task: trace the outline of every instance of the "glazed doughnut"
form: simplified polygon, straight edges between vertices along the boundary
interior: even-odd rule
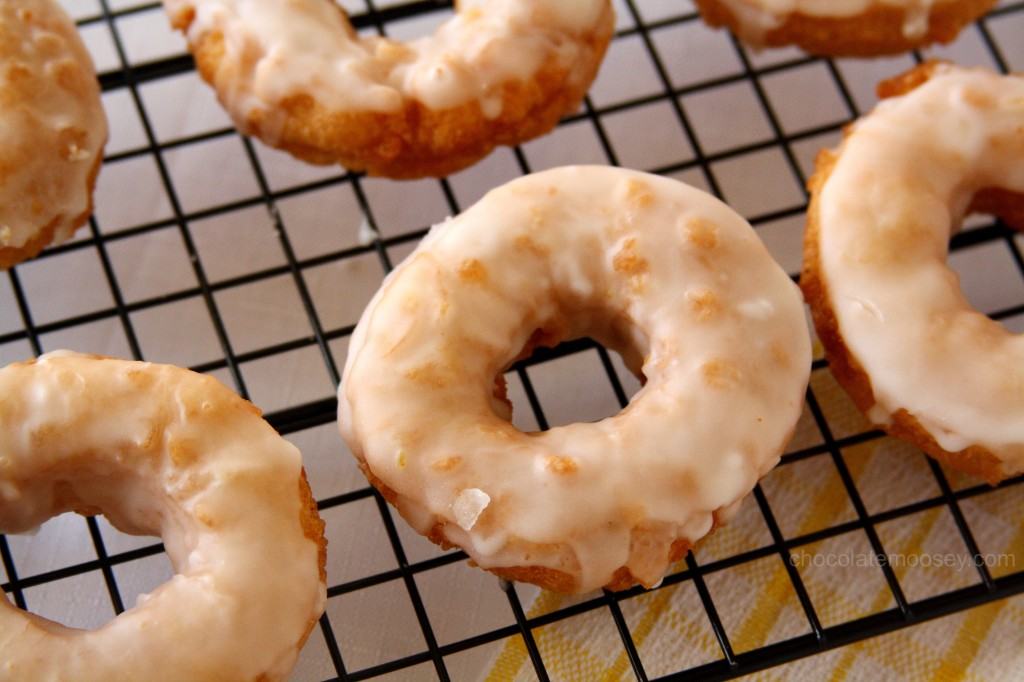
[[[811,54],[839,56],[874,56],[900,53],[931,44],[952,42],[963,28],[990,10],[998,0],[695,0],[706,22],[715,27],[726,26],[745,42],[757,47],[777,47],[795,44]]]
[[[56,514],[71,510],[84,514],[104,513],[115,526],[127,533],[160,535],[177,575],[104,626],[92,631],[76,630],[22,611],[0,598],[0,680],[282,680],[287,677],[306,638],[325,606],[324,531],[302,469],[300,454],[261,419],[259,411],[212,378],[175,367],[56,352],[0,370],[0,528],[5,532],[27,532]]]
[[[54,0],[8,0],[0,3],[0,268],[6,269],[39,253],[47,244],[67,240],[87,219],[92,209],[92,194],[107,135],[107,122],[100,102],[99,87],[91,61],[72,21]]]
[[[655,584],[686,550],[732,512],[760,478],[776,464],[800,414],[809,371],[810,342],[799,292],[744,220],[714,197],[670,179],[609,167],[568,167],[527,176],[494,190],[460,216],[434,227],[415,252],[386,279],[353,333],[339,399],[339,428],[369,479],[417,531],[443,546],[461,546],[476,564],[506,578],[527,581],[564,593]],[[517,358],[535,348],[589,335],[617,351],[645,386],[619,415],[594,423],[577,423],[527,435],[510,425],[511,408],[495,380]]]
[[[174,26],[185,32],[201,75],[214,86],[239,129],[302,159],[319,164],[340,163],[351,169],[394,178],[446,175],[476,162],[498,145],[514,145],[549,131],[562,116],[576,110],[598,69],[612,33],[614,19],[609,0],[463,0],[457,3],[457,13],[431,36],[403,44],[383,37],[358,37],[343,11],[331,0],[291,0],[285,3],[250,0],[163,0]]]
[[[956,274],[946,264],[949,238],[967,212],[992,212],[1020,230],[1024,225],[1024,78],[932,62],[882,85],[879,94],[890,97],[850,128],[840,149],[821,153],[810,185],[812,193],[802,283],[834,375],[871,421],[952,466],[994,482],[1024,470],[1024,340],[972,308],[961,292]]]

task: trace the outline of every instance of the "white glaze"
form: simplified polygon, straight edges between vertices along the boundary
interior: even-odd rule
[[[358,37],[342,11],[329,0],[290,0],[286,2],[259,0],[163,0],[172,20],[194,10],[194,18],[186,33],[193,46],[212,33],[224,36],[226,52],[214,80],[223,100],[236,119],[245,122],[255,110],[273,118],[282,101],[294,95],[310,95],[331,111],[398,111],[413,99],[432,109],[448,109],[478,99],[485,114],[493,118],[502,113],[502,86],[509,81],[530,81],[543,65],[553,63],[568,69],[579,82],[586,75],[574,66],[591,61],[580,57],[590,49],[585,41],[606,19],[609,0],[464,0],[458,4],[458,12],[432,35],[403,44],[376,36]]]
[[[45,355],[34,364],[16,364],[0,370],[0,531],[23,532],[68,509],[101,508],[112,523],[125,532],[161,535],[177,575],[100,629],[79,631],[18,610],[5,599],[0,601],[0,680],[277,680],[286,678],[297,656],[299,640],[324,608],[325,586],[319,575],[318,545],[306,537],[300,523],[300,454],[261,419],[257,410],[211,378],[168,366],[100,359],[64,352]]]
[[[958,279],[945,263],[951,233],[957,229],[974,192],[990,186],[1024,193],[1024,78],[998,76],[986,71],[943,66],[931,80],[904,96],[883,101],[872,114],[859,121],[841,148],[839,158],[819,196],[820,271],[846,347],[869,376],[876,403],[868,416],[883,425],[901,408],[913,415],[946,451],[955,452],[977,443],[1000,458],[1007,474],[1024,471],[1024,336],[1014,335],[971,308],[959,288]]]
[[[944,0],[717,0],[728,8],[741,23],[745,34],[757,39],[784,24],[791,15],[800,14],[807,16],[825,18],[848,18],[858,16],[877,6],[892,7],[903,9],[905,13],[903,31],[906,38],[919,38],[927,33],[929,16],[934,5],[939,4]]]
[[[645,584],[654,585],[667,569],[669,546],[678,538],[694,543],[710,531],[715,513],[725,515],[775,463],[800,413],[809,370],[810,346],[800,294],[741,217],[711,196],[670,179],[606,167],[568,167],[524,177],[495,190],[463,214],[433,228],[416,251],[384,282],[353,334],[339,400],[339,425],[352,450],[380,480],[397,493],[400,513],[422,534],[443,523],[442,533],[484,567],[546,566],[571,574],[579,592],[601,587],[624,564]],[[596,423],[567,425],[531,435],[519,432],[497,413],[491,394],[494,378],[520,352],[535,329],[561,328],[567,338],[590,334],[623,351],[626,361],[647,376],[647,383],[623,413]],[[640,538],[647,547],[630,554],[631,536]]]
[[[107,135],[106,119],[100,103],[99,90],[91,60],[71,20],[54,0],[6,0],[0,4],[0,247],[22,248],[49,224],[54,227],[54,242],[69,239],[77,221],[90,209],[90,177]]]

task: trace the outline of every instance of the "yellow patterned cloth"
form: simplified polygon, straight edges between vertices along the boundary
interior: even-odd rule
[[[749,679],[784,680],[1024,680],[1024,598],[1018,596],[758,673]],[[776,554],[708,574],[705,581],[735,652],[740,653],[810,632],[781,556]],[[896,606],[863,529],[858,528],[793,550],[793,559],[824,627],[830,627]],[[941,504],[875,525],[905,596],[911,602],[981,582],[949,507]],[[653,678],[723,658],[696,590],[690,580],[622,601],[620,606],[648,676]],[[791,539],[857,519],[852,502],[829,453],[781,465],[761,483],[782,534]],[[533,630],[547,671],[553,680],[619,681],[635,679],[609,609],[603,607]],[[877,514],[939,496],[941,491],[925,457],[913,448],[886,437],[844,449],[843,458],[868,513]],[[1024,571],[1024,486],[1013,486],[964,498],[959,504],[993,576]],[[697,562],[705,565],[771,544],[770,534],[755,500],[745,502],[737,518],[696,549]],[[825,368],[814,373],[811,384],[835,439],[851,436],[870,429]],[[496,657],[486,682],[533,681],[536,676],[521,638],[510,638]],[[581,600],[539,591],[527,605],[527,615],[535,618]],[[804,414],[790,451],[816,446],[824,441],[810,414]],[[947,479],[954,490],[979,485],[977,481],[946,470]]]

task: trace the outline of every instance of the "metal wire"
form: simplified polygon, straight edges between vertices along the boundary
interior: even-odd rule
[[[338,171],[337,176],[273,191],[251,142],[244,140],[246,156],[258,183],[259,195],[192,212],[184,211],[163,156],[169,151],[238,134],[229,127],[160,142],[138,91],[143,84],[194,71],[192,58],[180,55],[136,66],[127,58],[120,19],[161,9],[156,1],[113,10],[108,0],[99,0],[100,13],[78,20],[81,27],[102,23],[109,29],[121,67],[100,75],[103,92],[127,92],[145,131],[145,145],[107,155],[106,163],[146,157],[154,160],[173,215],[169,219],[102,232],[93,218],[87,238],[46,250],[41,259],[83,249],[96,249],[115,304],[111,307],[37,325],[16,268],[8,273],[23,328],[0,335],[0,344],[26,341],[36,355],[43,351],[39,336],[99,320],[118,319],[133,357],[144,359],[132,322],[132,313],[196,297],[201,298],[212,320],[222,358],[192,367],[197,371],[227,370],[242,395],[249,396],[240,366],[245,363],[315,346],[334,385],[341,379],[329,343],[350,336],[353,327],[324,328],[303,274],[313,267],[374,253],[385,271],[393,269],[388,249],[419,240],[429,226],[394,237],[383,237],[359,175]],[[679,671],[660,679],[687,680],[730,679],[1024,592],[1024,571],[996,578],[978,561],[978,584],[917,601],[909,601],[887,561],[877,525],[931,509],[948,508],[970,554],[980,558],[979,546],[959,503],[992,490],[985,484],[954,490],[937,464],[930,462],[940,495],[873,514],[864,505],[842,455],[843,449],[884,437],[876,430],[836,438],[811,388],[806,403],[824,442],[783,456],[782,467],[820,456],[832,461],[852,504],[856,519],[795,537],[785,537],[760,486],[753,493],[772,540],[769,545],[701,565],[691,552],[683,570],[665,578],[663,589],[692,580],[722,654],[720,660]],[[619,162],[602,117],[655,103],[668,103],[693,152],[692,159],[648,170],[665,174],[698,169],[710,190],[720,197],[724,194],[712,168],[716,163],[764,150],[780,150],[794,179],[802,188],[806,181],[793,145],[838,130],[861,113],[836,61],[801,56],[757,68],[737,41],[731,41],[741,71],[675,88],[652,36],[653,31],[700,20],[691,10],[653,22],[645,20],[636,0],[623,0],[632,27],[617,32],[616,40],[638,37],[659,79],[662,92],[599,108],[588,98],[582,111],[564,120],[561,125],[589,121],[609,165]],[[537,628],[598,609],[607,609],[619,634],[632,672],[638,680],[650,679],[619,604],[643,591],[610,592],[539,617],[527,617],[515,585],[502,583],[516,623],[440,645],[415,580],[416,575],[466,559],[462,551],[410,562],[384,498],[369,487],[319,500],[321,511],[374,499],[398,567],[328,587],[329,599],[400,580],[409,596],[426,649],[357,671],[347,667],[330,617],[325,613],[319,622],[337,680],[364,680],[427,663],[441,680],[450,680],[445,657],[512,637],[521,637],[538,680],[550,678],[533,633]],[[705,581],[712,574],[773,556],[782,561],[809,627],[809,633],[740,653],[734,650]],[[822,625],[811,597],[790,557],[793,550],[856,530],[865,532],[897,606],[888,610],[829,627]],[[234,351],[215,297],[216,292],[282,275],[293,279],[312,332],[278,344],[243,353]],[[193,221],[260,205],[268,211],[280,240],[286,263],[213,282],[206,275],[189,227]],[[297,255],[277,205],[284,199],[340,184],[350,186],[366,221],[378,236],[372,243],[302,259]],[[191,262],[198,286],[127,303],[106,250],[109,244],[167,228],[178,230]],[[706,152],[681,102],[682,97],[735,83],[750,83],[771,130],[769,139],[713,153]],[[767,77],[820,62],[825,65],[847,111],[844,119],[787,134],[761,81]],[[124,609],[114,567],[163,552],[161,543],[125,552],[108,553],[95,519],[88,519],[88,529],[97,559],[21,578],[6,538],[0,535],[0,561],[8,577],[2,588],[23,609],[25,589],[100,570],[116,614]],[[539,428],[546,429],[549,423],[527,369],[571,354],[596,350],[620,406],[629,401],[606,350],[586,339],[539,352],[514,367]],[[392,22],[450,8],[452,2],[420,0],[380,9],[366,0],[368,11],[350,17],[356,27],[385,33]],[[336,401],[325,399],[269,413],[266,418],[283,434],[296,433],[335,420]],[[952,252],[990,242],[1004,242],[1023,277],[1024,260],[1007,226],[998,222],[960,233],[951,242]],[[994,63],[1005,73],[1009,66],[986,22],[997,16],[1024,12],[1024,1],[1004,3],[976,27]],[[755,226],[804,214],[806,197],[800,203],[751,218]],[[453,215],[463,209],[447,180],[440,180],[440,189]],[[522,174],[531,171],[526,154],[516,148],[513,154]],[[1024,313],[1024,304],[993,313],[996,320]],[[1016,477],[999,487],[1019,486],[1024,477]]]

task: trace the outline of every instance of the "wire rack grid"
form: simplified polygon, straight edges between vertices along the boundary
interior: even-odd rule
[[[685,0],[616,0],[617,31],[602,73],[583,106],[546,138],[495,154],[477,167],[444,180],[394,184],[330,168],[309,168],[237,135],[197,77],[180,38],[169,32],[159,3],[130,0],[65,0],[97,63],[112,130],[92,221],[76,238],[9,272],[0,283],[0,361],[7,362],[62,347],[179,364],[219,377],[265,410],[270,423],[301,447],[332,545],[327,609],[300,660],[296,679],[483,679],[509,646],[526,655],[517,679],[554,679],[553,652],[540,633],[563,622],[600,620],[621,649],[620,679],[725,679],[743,676],[1024,592],[1024,571],[995,571],[973,560],[956,587],[921,596],[887,560],[887,525],[924,513],[941,512],[969,558],[984,556],[986,536],[966,508],[990,495],[1020,495],[1020,477],[993,488],[958,477],[917,453],[903,454],[927,476],[920,496],[879,505],[866,487],[854,454],[862,446],[890,442],[881,432],[839,420],[823,395],[831,391],[826,362],[817,357],[803,422],[778,472],[815,470],[838,481],[847,511],[821,527],[793,527],[771,476],[758,487],[736,524],[761,524],[762,537],[748,546],[691,553],[657,590],[596,594],[543,609],[529,586],[505,584],[464,566],[464,553],[439,551],[409,531],[359,474],[336,434],[334,392],[357,315],[386,272],[409,253],[433,222],[464,209],[489,188],[523,173],[565,163],[607,163],[658,172],[707,188],[745,214],[789,272],[797,272],[806,196],[803,189],[815,150],[835,143],[843,126],[873,105],[872,84],[925,58],[922,53],[878,61],[822,60],[791,50],[752,53],[726,33],[709,31]],[[19,606],[82,627],[99,626],[170,575],[160,542],[124,536],[100,518],[67,516],[48,522],[35,538],[0,536],[2,590]],[[573,420],[600,418],[626,405],[638,386],[615,355],[586,339],[536,353],[507,373],[518,427],[534,430]],[[1024,330],[1024,259],[1018,239],[999,221],[973,218],[951,242],[951,261],[973,303],[1014,331]],[[854,618],[836,620],[794,557],[826,542],[845,543],[856,534],[888,594],[886,604]],[[736,635],[735,618],[721,608],[736,570],[780,561],[798,626],[752,645]],[[1001,70],[1024,69],[1024,1],[1005,1],[940,55]],[[649,594],[688,589],[711,652],[694,657],[684,644],[655,656],[635,607]],[[402,37],[422,34],[451,14],[450,1],[343,0],[357,29]]]

